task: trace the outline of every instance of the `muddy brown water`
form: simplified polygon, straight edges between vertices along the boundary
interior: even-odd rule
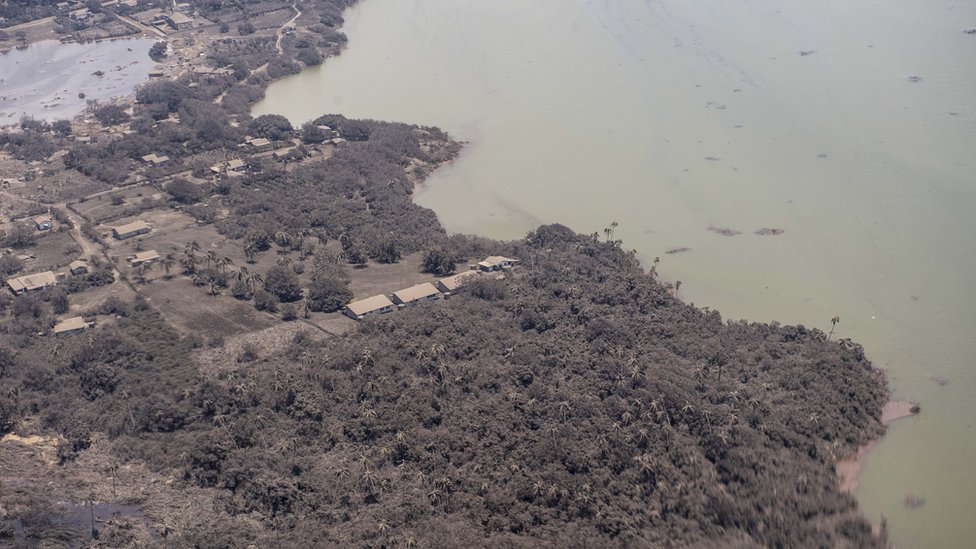
[[[867,455],[856,494],[866,516],[877,521],[883,513],[901,547],[964,547],[976,540],[976,522],[969,518],[976,477],[970,461],[976,454],[975,339],[976,311],[976,101],[976,36],[963,31],[976,23],[976,4],[942,0],[875,2],[772,0],[718,2],[555,0],[364,0],[346,13],[349,47],[339,58],[272,85],[254,113],[282,113],[297,123],[327,113],[437,125],[470,143],[456,163],[435,173],[416,201],[435,210],[448,230],[504,238],[519,237],[542,222],[562,222],[582,232],[597,232],[617,220],[616,237],[647,260],[660,255],[663,277],[682,282],[681,297],[734,318],[804,324],[829,331],[834,315],[841,317],[834,336],[861,341],[875,364],[888,370],[895,397],[921,401],[922,414],[893,423],[886,438]],[[925,506],[912,509],[903,504],[907,493],[925,497]],[[741,232],[730,237],[707,230],[710,226]]]

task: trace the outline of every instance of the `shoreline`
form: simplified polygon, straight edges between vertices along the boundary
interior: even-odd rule
[[[836,460],[835,465],[835,470],[838,477],[838,489],[853,496],[859,486],[859,478],[862,471],[866,457],[883,439],[884,435],[858,448],[855,453]],[[886,427],[897,420],[917,414],[918,402],[911,400],[892,400],[885,404],[882,410],[881,423]]]
[[[855,454],[835,461],[835,466],[840,482],[839,490],[853,494],[858,486],[858,477],[863,466],[864,457],[882,440],[882,436],[858,448]],[[911,410],[915,402],[907,401],[889,401],[882,410],[881,423],[887,425],[897,419],[913,415]],[[426,191],[428,187],[424,184],[429,172],[412,184],[414,196]],[[459,142],[462,146],[456,155],[440,165],[434,165],[433,169],[439,169],[455,161],[460,155],[466,142]],[[263,82],[264,91],[274,83],[292,75],[285,75]],[[120,98],[127,103],[134,103],[134,92]],[[673,296],[679,300],[677,289],[672,286]],[[76,120],[82,117],[85,111],[71,118]],[[326,56],[322,63],[327,61],[330,56]],[[647,262],[641,262],[646,269]],[[667,287],[667,282],[660,282]],[[200,60],[200,64],[205,66],[204,62]],[[166,61],[172,61],[171,57]]]

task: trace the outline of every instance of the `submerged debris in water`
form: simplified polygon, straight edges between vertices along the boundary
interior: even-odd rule
[[[691,248],[685,247],[679,247],[681,248],[676,248],[670,249],[665,252],[667,254],[676,254],[691,251]]]
[[[911,75],[907,77],[910,82],[920,82],[923,78],[917,75]]]
[[[904,500],[905,505],[912,509],[916,509],[920,507],[925,504],[925,499],[919,496],[912,494],[907,494]]]
[[[724,227],[709,226],[708,230],[724,236],[729,236],[729,237],[741,234],[741,231],[732,228]]]
[[[947,385],[949,381],[947,378],[940,376],[931,376],[929,379],[933,381],[937,384],[941,386],[943,386]]]
[[[808,56],[813,54],[816,53],[816,50],[802,50],[804,51],[799,51],[799,55],[802,56]]]
[[[777,228],[773,228],[766,227],[756,230],[755,232],[756,235],[764,236],[779,235],[785,232],[783,229]]]

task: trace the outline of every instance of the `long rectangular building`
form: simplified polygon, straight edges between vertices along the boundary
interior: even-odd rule
[[[40,273],[32,274],[14,278],[8,279],[7,284],[11,290],[16,295],[21,295],[33,291],[38,291],[57,284],[57,276],[52,271],[48,271]]]
[[[432,301],[440,298],[441,293],[433,284],[426,282],[395,292],[392,297],[393,302],[400,307],[417,304],[424,301]]]
[[[344,314],[355,320],[361,320],[367,316],[373,314],[380,314],[392,312],[394,309],[394,305],[387,296],[381,294],[351,303],[344,308]]]
[[[113,228],[113,235],[117,240],[122,240],[150,232],[150,227],[146,222],[141,221],[134,222],[119,226]]]
[[[481,276],[480,271],[473,270],[469,270],[448,277],[442,278],[436,281],[436,285],[438,290],[448,295],[456,291],[459,287],[468,282]]]

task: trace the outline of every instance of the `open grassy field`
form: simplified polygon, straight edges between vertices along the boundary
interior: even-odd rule
[[[158,279],[139,287],[153,306],[161,313],[168,323],[180,332],[187,335],[194,334],[206,338],[220,338],[267,328],[280,322],[271,315],[257,311],[248,303],[223,295],[209,296],[205,287],[195,287],[190,280],[184,277],[176,277],[170,280]]]
[[[386,264],[370,262],[366,268],[356,269],[350,269],[351,280],[350,287],[354,295],[354,300],[362,299],[379,294],[389,295],[401,289],[425,282],[432,282],[437,279],[432,275],[421,272],[420,265],[423,258],[423,253],[415,253],[402,258],[400,262],[395,264]]]
[[[26,251],[36,257],[25,262],[23,272],[27,273],[59,269],[79,258],[82,253],[80,246],[73,239],[68,230],[52,232],[36,239],[36,245]]]

